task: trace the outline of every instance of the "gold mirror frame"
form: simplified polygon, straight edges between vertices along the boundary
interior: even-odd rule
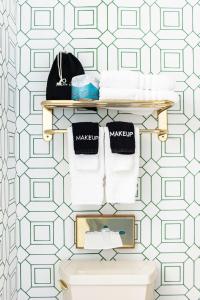
[[[104,228],[108,227],[112,231],[119,232],[122,239],[123,247],[119,248],[135,248],[135,216],[133,215],[76,215],[75,235],[76,249],[84,249],[85,236],[86,232],[91,231],[100,231]]]

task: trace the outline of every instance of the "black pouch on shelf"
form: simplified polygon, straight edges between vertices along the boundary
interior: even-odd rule
[[[46,99],[49,100],[70,100],[71,98],[71,81],[74,76],[85,74],[84,70],[80,62],[74,55],[70,53],[60,52],[56,57],[54,61],[48,77],[46,93]]]

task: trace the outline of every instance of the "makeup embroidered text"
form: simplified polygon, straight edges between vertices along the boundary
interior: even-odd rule
[[[119,137],[123,136],[124,137],[131,138],[134,134],[134,132],[124,131],[114,131],[110,132],[110,137]]]
[[[99,136],[89,135],[78,135],[80,136],[76,136],[76,141],[95,141],[99,139]]]

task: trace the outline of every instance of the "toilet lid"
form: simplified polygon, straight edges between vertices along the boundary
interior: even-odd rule
[[[156,266],[154,262],[150,261],[71,261],[62,261],[60,265],[60,279],[64,280],[67,284],[74,285],[133,285],[148,285],[154,282],[156,277]]]

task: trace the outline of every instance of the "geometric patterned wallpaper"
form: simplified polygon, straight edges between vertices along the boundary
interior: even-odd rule
[[[17,254],[16,239],[16,212],[15,189],[16,166],[15,153],[16,114],[15,116],[16,98],[16,45],[17,41],[16,32],[16,1],[0,0],[0,300],[7,300],[16,299],[17,295],[16,290],[17,286],[16,281]]]
[[[124,1],[120,0],[70,0],[18,0],[18,44],[19,48],[17,121],[18,143],[16,148],[18,180],[17,198],[18,206],[18,222],[19,300],[34,299],[60,299],[60,293],[56,283],[57,269],[60,259],[94,259],[99,260],[148,259],[157,261],[159,274],[156,286],[156,300],[198,300],[200,296],[200,214],[200,99],[200,6],[198,0],[176,0],[172,1],[160,0],[128,0]],[[94,74],[103,69],[129,69],[135,71],[159,73],[161,71],[175,76],[178,82],[177,89],[181,100],[169,111],[169,137],[166,143],[160,143],[155,135],[141,134],[141,151],[139,185],[136,204],[132,205],[112,205],[106,204],[100,207],[85,207],[83,213],[112,213],[117,214],[134,212],[136,219],[136,248],[132,250],[115,250],[93,251],[77,250],[74,243],[74,222],[76,214],[83,212],[79,207],[73,208],[69,200],[68,188],[69,184],[69,168],[67,160],[67,142],[66,135],[55,135],[53,141],[49,143],[42,140],[42,115],[40,103],[45,97],[46,80],[54,57],[62,49],[74,53],[82,62],[86,71]],[[111,120],[131,120],[140,127],[147,128],[156,126],[155,116],[144,117],[112,111],[99,110],[98,114],[81,110],[70,110],[57,109],[53,120],[56,128],[67,128],[72,122],[87,120],[97,121],[102,125]]]

